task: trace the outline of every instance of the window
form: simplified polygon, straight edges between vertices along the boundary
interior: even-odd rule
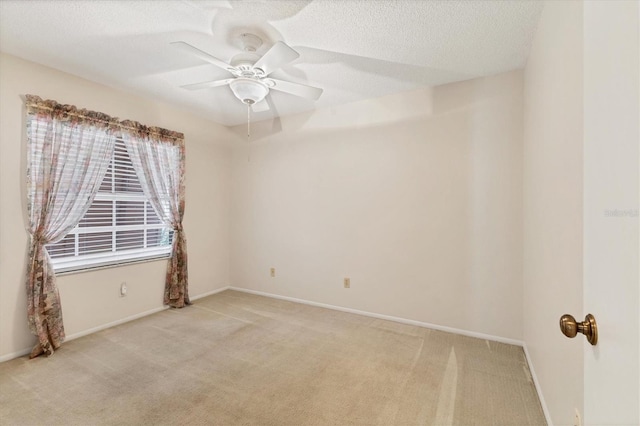
[[[123,140],[117,140],[110,164],[96,196],[87,212],[76,227],[59,242],[46,245],[56,272],[65,272],[156,258],[169,257],[171,250],[173,231],[162,223],[144,194]]]

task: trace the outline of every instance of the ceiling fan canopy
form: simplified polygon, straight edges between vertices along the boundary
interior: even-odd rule
[[[227,71],[231,74],[231,78],[220,80],[202,82],[180,86],[189,90],[197,90],[228,85],[236,97],[244,104],[252,106],[262,102],[269,94],[270,89],[276,90],[312,100],[317,100],[322,93],[323,89],[297,83],[275,79],[268,77],[272,72],[294,61],[301,55],[282,41],[277,42],[261,57],[254,52],[264,43],[261,38],[253,34],[245,33],[240,36],[244,51],[234,56],[229,63],[219,59],[183,41],[179,41],[171,43],[175,47]],[[265,109],[270,109],[267,104]]]

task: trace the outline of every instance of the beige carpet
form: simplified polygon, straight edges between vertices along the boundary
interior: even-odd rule
[[[0,364],[0,424],[5,425],[96,425],[100,424],[135,425],[179,424],[256,425],[539,425],[546,423],[527,367],[522,348],[376,319],[232,291],[228,291],[199,300],[183,310],[169,310],[66,343],[53,357],[30,360],[22,358]]]

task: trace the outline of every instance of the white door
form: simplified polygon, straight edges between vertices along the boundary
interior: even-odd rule
[[[578,314],[592,313],[596,318],[599,330],[598,346],[591,346],[584,339],[584,425],[640,425],[640,352],[639,201],[640,79],[639,6],[637,1],[585,1],[584,6],[584,279],[584,312]]]

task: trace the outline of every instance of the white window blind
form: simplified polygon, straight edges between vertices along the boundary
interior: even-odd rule
[[[46,246],[57,273],[112,265],[147,259],[167,257],[171,251],[173,231],[162,223],[144,194],[123,140],[117,140],[109,166],[96,197],[85,215],[76,227],[59,242]]]

